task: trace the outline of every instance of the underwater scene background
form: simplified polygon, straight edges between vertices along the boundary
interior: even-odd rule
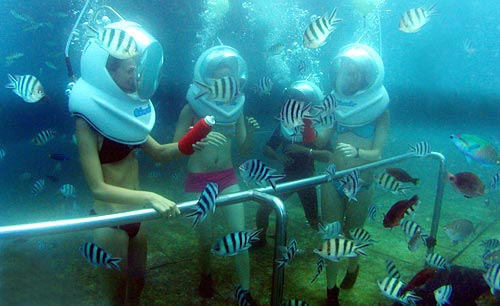
[[[450,134],[476,134],[499,149],[500,87],[500,4],[494,1],[436,1],[436,13],[419,32],[408,34],[397,30],[402,13],[412,8],[432,6],[434,1],[347,0],[337,1],[292,0],[258,1],[211,0],[195,1],[126,0],[107,1],[92,1],[92,8],[110,5],[126,19],[139,23],[163,45],[165,59],[160,86],[152,100],[158,116],[152,135],[162,143],[171,142],[179,113],[185,102],[185,94],[192,81],[194,64],[202,51],[221,42],[238,49],[249,67],[246,94],[245,115],[255,117],[261,126],[257,133],[252,158],[259,158],[280,172],[281,164],[262,156],[262,146],[276,127],[284,89],[293,81],[306,78],[315,82],[326,92],[330,91],[328,79],[328,64],[341,46],[358,41],[370,45],[380,53],[385,65],[385,85],[390,97],[391,126],[383,154],[385,158],[407,153],[409,144],[425,141],[445,156],[449,173],[474,172],[488,187],[484,196],[466,198],[446,183],[435,250],[454,264],[484,270],[482,241],[499,237],[499,217],[500,193],[497,188],[488,186],[499,168],[475,160],[467,161],[464,154],[450,140]],[[64,47],[85,0],[19,1],[3,0],[0,4],[0,42],[0,76],[8,83],[8,75],[35,75],[42,84],[48,97],[39,103],[26,103],[10,89],[0,89],[0,226],[82,217],[86,216],[94,203],[79,165],[77,148],[73,141],[74,119],[70,117],[65,90],[69,80],[64,59]],[[92,237],[92,231],[0,241],[0,305],[99,305],[99,299],[94,270],[78,252],[80,245]],[[237,305],[233,290],[237,280],[231,258],[214,257],[217,296],[209,300],[200,299],[196,293],[198,275],[196,238],[189,219],[182,217],[172,221],[158,220],[143,223],[149,233],[148,274],[142,305]],[[424,266],[425,247],[410,253],[403,232],[398,228],[391,230],[382,227],[382,213],[404,197],[375,188],[374,204],[378,211],[375,221],[367,220],[365,227],[376,241],[362,258],[359,280],[351,291],[343,290],[340,297],[341,305],[392,305],[392,301],[381,295],[376,282],[387,276],[384,260],[391,259],[396,263],[404,279],[408,280]],[[286,201],[288,216],[288,238],[296,238],[302,251],[286,269],[284,299],[301,299],[312,305],[323,305],[326,295],[324,274],[311,284],[316,268],[316,256],[312,251],[319,243],[318,235],[306,223],[298,197],[294,195]],[[141,168],[141,187],[179,202],[190,200],[182,192],[187,159],[158,165],[138,151]],[[438,163],[431,159],[414,159],[397,165],[421,180],[416,190],[422,202],[414,218],[428,233],[431,225],[438,174]],[[252,295],[263,305],[269,305],[273,254],[272,244],[251,253]],[[308,50],[302,46],[302,33],[314,17],[329,15],[336,6],[340,22],[323,47]],[[458,243],[453,243],[445,233],[444,226],[457,219],[469,219],[476,230]],[[77,77],[83,38],[76,34],[71,42],[70,55]],[[260,95],[251,90],[266,75],[275,82],[270,95]],[[31,141],[40,131],[55,130],[55,138],[42,145],[35,145]],[[256,203],[246,203],[246,228],[255,228]],[[60,188],[66,184],[74,185],[74,193],[64,195]],[[222,218],[214,239],[226,234]],[[493,306],[492,297],[485,296],[478,302]],[[276,55],[270,51],[277,43],[285,47]],[[246,158],[234,154],[234,165],[240,165]],[[326,164],[316,163],[317,174],[323,174]],[[34,186],[40,178],[46,181],[40,192]]]

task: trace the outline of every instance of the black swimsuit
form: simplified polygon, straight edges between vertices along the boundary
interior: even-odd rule
[[[122,160],[127,156],[137,147],[116,142],[105,137],[99,151],[99,157],[101,164],[104,164],[118,162]],[[123,230],[128,234],[129,238],[135,237],[139,231],[141,223],[134,223],[117,226],[110,227]],[[98,215],[93,208],[89,215]]]

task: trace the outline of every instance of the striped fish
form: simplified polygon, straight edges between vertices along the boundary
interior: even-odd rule
[[[246,183],[247,182],[251,181],[261,185],[265,184],[266,181],[271,185],[274,190],[276,189],[276,181],[284,178],[286,175],[279,175],[273,174],[276,170],[268,167],[261,161],[257,159],[250,159],[243,163],[239,167],[240,173]]]
[[[360,244],[365,243],[372,244],[376,242],[368,231],[362,228],[353,228],[349,230],[350,234],[355,243]]]
[[[332,181],[334,176],[335,176],[336,172],[336,166],[334,163],[330,163],[325,170],[326,174],[328,178],[328,181]]]
[[[239,95],[240,95],[238,83],[234,77],[226,76],[219,79],[213,80],[213,85],[208,85],[198,81],[194,80],[194,82],[203,90],[194,98],[197,99],[207,94],[210,95],[209,99],[214,101],[219,102],[226,104],[233,103],[234,99]]]
[[[238,306],[251,306],[251,305],[247,298],[248,294],[248,292],[247,290],[243,290],[239,284],[236,288],[235,295],[235,297],[238,303]]]
[[[43,99],[46,95],[44,91],[43,87],[41,83],[35,76],[31,75],[17,75],[13,76],[9,73],[8,76],[10,83],[4,86],[7,88],[12,89],[15,94],[22,98],[25,102],[30,103],[34,103],[38,102]]]
[[[90,31],[89,36],[96,38],[102,48],[106,50],[112,57],[119,59],[127,59],[135,57],[139,54],[137,42],[126,32],[120,29],[112,28],[95,29],[87,24],[87,27]]]
[[[499,190],[500,188],[500,173],[496,173],[492,179],[489,184],[489,188],[492,190]]]
[[[284,246],[279,247],[279,251],[281,252],[281,255],[279,259],[277,259],[277,263],[279,264],[279,267],[284,266],[288,266],[293,259],[299,251],[298,247],[297,246],[297,241],[293,238],[290,242],[288,247],[282,247]]]
[[[205,220],[206,216],[207,216],[209,211],[215,212],[215,202],[219,192],[218,185],[213,182],[208,182],[201,194],[199,199],[197,203],[197,209],[193,212],[186,215],[186,217],[190,218],[194,218],[193,222],[192,227],[194,227],[199,223]]]
[[[493,265],[498,264],[500,264],[500,250],[493,250],[489,251],[485,251],[485,252],[482,257],[483,264],[485,268],[486,269],[487,269]]]
[[[411,189],[413,187],[408,184],[403,183],[397,180],[395,177],[388,173],[384,171],[382,173],[374,175],[374,182],[380,187],[385,190],[389,191],[394,194],[397,194],[406,195],[406,191]]]
[[[36,196],[45,190],[45,180],[43,179],[39,179],[34,182],[34,183],[31,190],[31,194],[34,196]]]
[[[416,156],[421,156],[421,157],[429,155],[432,151],[430,144],[427,142],[423,141],[414,145],[410,145],[409,144],[410,152],[414,152]]]
[[[43,130],[35,135],[31,140],[31,144],[32,143],[39,146],[44,145],[55,137],[56,133],[56,130],[52,128],[44,130]]]
[[[335,113],[337,106],[337,100],[335,96],[331,93],[330,92],[323,100],[322,104],[317,106],[313,106],[313,109],[316,110],[322,114],[323,116],[333,114]]]
[[[310,117],[309,111],[311,107],[311,103],[307,104],[305,102],[299,101],[295,99],[288,99],[283,106],[279,115],[278,120],[280,120],[282,124],[285,128],[292,129],[304,125],[303,119]]]
[[[408,249],[413,252],[417,250],[420,245],[420,241],[426,243],[427,235],[423,235],[423,230],[420,225],[419,225],[415,222],[411,220],[405,220],[401,221],[400,226],[406,235],[406,238],[408,242]]]
[[[389,278],[401,279],[401,277],[400,273],[395,264],[392,260],[386,260],[385,262],[385,266],[388,273]]]
[[[427,264],[427,265],[440,269],[447,269],[447,263],[446,259],[442,256],[436,253],[426,254],[425,260]]]
[[[487,251],[493,250],[499,247],[500,245],[500,240],[496,239],[489,239],[481,242],[480,245],[482,247]]]
[[[308,48],[313,49],[323,46],[326,42],[326,40],[331,33],[335,30],[335,25],[343,20],[335,18],[337,10],[336,7],[332,12],[329,18],[323,17],[319,17],[313,21],[311,23],[306,29],[303,35],[303,43],[304,47]]]
[[[114,258],[110,256],[111,255],[95,244],[91,242],[85,242],[80,248],[81,254],[85,257],[87,261],[93,265],[105,268],[109,268],[109,269],[113,268],[119,271],[121,270],[118,264],[121,260],[121,258]]]
[[[386,277],[382,281],[378,281],[378,286],[381,291],[383,295],[390,299],[401,303],[404,305],[416,305],[416,301],[420,300],[421,298],[415,295],[414,291],[408,291],[404,294],[401,294],[401,290],[405,285],[403,282],[396,278]]]
[[[438,306],[443,306],[447,304],[451,304],[448,302],[452,292],[452,286],[450,285],[444,285],[434,290],[434,296]]]
[[[316,272],[311,281],[312,284],[315,280],[316,280],[323,270],[325,266],[325,262],[323,257],[319,256],[318,255],[317,266]]]
[[[59,189],[60,193],[66,198],[75,198],[76,196],[76,192],[75,187],[71,184],[63,184]]]
[[[430,21],[430,17],[436,14],[435,8],[435,4],[430,7],[426,9],[422,7],[417,8],[413,8],[405,12],[402,16],[399,23],[399,30],[406,33],[414,33],[419,31],[424,25]]]
[[[500,290],[500,264],[495,264],[490,267],[487,270],[483,275],[483,277],[490,288],[493,296],[497,290]]]
[[[345,195],[349,200],[349,201],[353,200],[357,201],[356,196],[358,192],[361,188],[360,184],[359,173],[358,169],[355,169],[338,181],[341,183],[342,189]]]
[[[301,300],[294,299],[291,299],[281,305],[283,306],[309,306],[311,305],[306,302]]]
[[[342,238],[333,238],[328,240],[325,240],[319,248],[314,250],[313,252],[326,259],[330,260],[334,262],[338,262],[340,258],[353,257],[357,257],[359,254],[367,256],[363,249],[371,244],[367,243],[357,245],[353,240]]]
[[[270,95],[271,91],[273,87],[273,83],[270,77],[264,76],[266,77],[261,78],[258,82],[254,87],[253,89],[255,93],[259,94],[260,96],[265,95]]]
[[[262,229],[251,231],[241,231],[233,232],[229,234],[218,240],[214,246],[211,251],[215,254],[221,256],[233,256],[237,254],[250,248],[252,242],[255,242],[259,240],[258,236],[262,231]]]
[[[324,127],[331,128],[333,128],[335,124],[336,120],[336,115],[334,114],[330,114],[328,115],[324,115],[326,116],[320,115],[318,116],[313,119],[314,123],[319,124]]]
[[[325,226],[321,223],[319,223],[319,232],[322,236],[323,241],[324,240],[328,240],[334,238],[336,238],[341,234],[342,230],[342,226],[340,222],[338,221],[334,221],[336,222],[329,223]]]
[[[368,207],[368,214],[369,218],[373,221],[377,220],[376,219],[377,210],[376,205],[372,204]]]

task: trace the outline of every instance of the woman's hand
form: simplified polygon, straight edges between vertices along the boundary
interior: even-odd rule
[[[177,206],[174,202],[155,193],[151,193],[152,197],[149,201],[154,209],[158,212],[164,217],[168,218],[172,218],[176,217],[180,215],[180,211],[177,207]]]
[[[217,146],[225,144],[227,141],[227,137],[222,134],[218,132],[215,132],[211,131],[206,137],[199,141],[194,144],[193,143],[193,148],[196,152],[197,151],[204,149],[206,146],[211,145]]]
[[[246,125],[247,133],[254,133],[256,129],[259,129],[260,127],[260,126],[257,120],[253,117],[246,117]]]
[[[359,153],[357,148],[350,144],[344,143],[338,143],[336,147],[336,150],[339,150],[342,154],[344,157],[351,158],[355,158],[359,157]]]

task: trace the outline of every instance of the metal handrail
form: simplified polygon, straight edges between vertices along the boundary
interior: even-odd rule
[[[352,168],[336,172],[332,178],[325,174],[299,180],[278,184],[275,190],[271,187],[260,188],[219,196],[216,201],[217,206],[224,206],[251,200],[258,202],[271,204],[276,213],[275,232],[275,246],[273,262],[273,268],[271,302],[272,306],[280,305],[283,297],[284,267],[278,265],[276,259],[280,255],[279,248],[286,246],[286,238],[287,215],[283,202],[271,194],[281,194],[315,186],[332,180],[340,178],[354,170]],[[139,210],[109,215],[54,221],[0,227],[0,239],[52,234],[88,230],[96,228],[113,226],[162,218],[153,208]],[[430,237],[436,238],[442,203],[446,171],[445,158],[441,153],[433,152],[425,156],[439,160],[439,169],[434,208]],[[355,167],[360,171],[372,168],[380,167],[407,160],[421,157],[411,152],[371,163]],[[182,214],[195,208],[196,201],[187,201],[177,205]],[[432,253],[435,245],[428,245],[428,253]]]

